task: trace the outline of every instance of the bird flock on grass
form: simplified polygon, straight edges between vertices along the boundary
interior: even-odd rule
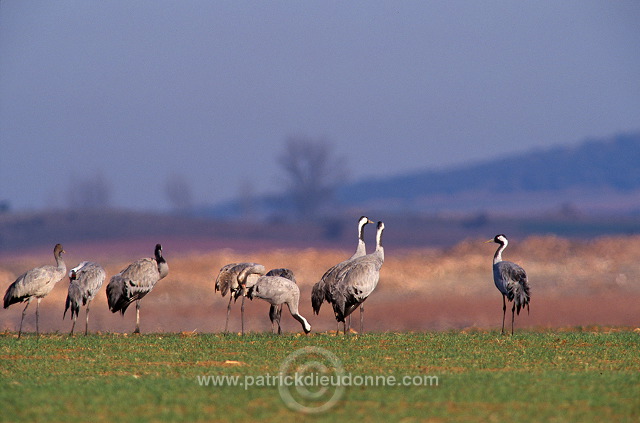
[[[380,220],[376,226],[376,244],[374,252],[367,254],[364,238],[365,225],[374,223],[367,216],[361,216],[357,222],[358,239],[355,252],[351,257],[329,268],[313,286],[311,296],[311,303],[314,314],[318,315],[323,302],[331,303],[338,328],[341,322],[344,335],[349,334],[351,314],[360,307],[360,334],[364,329],[364,302],[373,293],[380,279],[380,271],[384,261],[384,251],[382,237],[385,226]],[[273,333],[281,334],[281,315],[285,304],[292,317],[299,322],[305,334],[311,333],[311,326],[308,320],[300,314],[300,292],[293,271],[287,268],[278,268],[267,271],[263,265],[252,262],[228,263],[220,269],[215,281],[214,290],[224,297],[229,294],[224,333],[228,330],[229,317],[232,303],[241,297],[241,335],[245,332],[244,315],[245,299],[260,299],[270,303],[269,314]],[[86,306],[85,336],[89,332],[89,306],[106,279],[106,271],[98,263],[87,261],[82,262],[68,272],[62,256],[65,252],[61,244],[56,244],[53,250],[55,265],[46,265],[34,268],[19,276],[6,290],[4,297],[4,309],[15,303],[26,303],[22,313],[18,337],[21,337],[24,317],[31,301],[36,299],[36,335],[39,335],[39,303],[66,275],[69,279],[69,283],[63,318],[69,310],[72,321],[71,332],[72,336],[81,306]],[[153,258],[144,258],[134,261],[109,280],[106,291],[109,310],[114,313],[119,312],[124,315],[129,305],[136,302],[136,324],[134,333],[140,333],[140,303],[159,281],[168,275],[169,267],[160,244],[156,244]],[[502,254],[509,243],[504,233],[486,241],[500,244],[493,257],[493,276],[495,285],[502,295],[503,305],[502,334],[504,334],[507,299],[512,305],[511,333],[513,334],[515,315],[525,308],[529,311],[530,289],[526,272],[517,264],[502,260]]]

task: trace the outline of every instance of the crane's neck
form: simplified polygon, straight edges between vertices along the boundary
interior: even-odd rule
[[[493,263],[494,264],[498,263],[502,261],[502,253],[506,247],[507,247],[508,243],[503,243],[505,244],[500,244],[494,256]]]
[[[352,258],[355,258],[360,257],[366,255],[366,248],[365,243],[363,239],[359,239],[358,242],[357,247],[354,254],[353,254]]]
[[[169,269],[168,265],[165,259],[162,255],[161,250],[156,250],[155,254],[155,258],[157,263],[158,272],[159,272],[160,279],[162,279],[168,275]]]
[[[380,229],[377,231],[376,238],[376,248],[375,252],[382,257],[383,261],[384,259],[384,249],[382,243],[382,235],[383,231],[384,230]]]
[[[62,253],[60,253],[55,256],[55,258],[58,270],[59,269],[64,269],[64,270],[66,274],[66,265],[63,258],[62,257]]]
[[[354,259],[366,255],[366,247],[364,239],[364,228],[368,222],[368,220],[361,219],[358,224],[358,242],[357,247],[354,253],[350,259]]]
[[[381,246],[376,249],[376,252],[381,259],[383,262],[384,260],[384,248]]]
[[[158,270],[160,277],[160,279],[162,279],[167,276],[169,271],[169,267],[166,261],[164,259],[160,262],[158,262]]]
[[[363,241],[364,239],[364,226],[369,222],[365,221],[361,221],[358,225],[358,236],[359,240]]]

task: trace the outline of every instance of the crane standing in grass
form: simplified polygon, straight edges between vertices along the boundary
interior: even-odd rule
[[[384,229],[384,223],[379,221],[377,225],[376,240],[376,250],[372,253],[352,260],[345,265],[336,275],[336,282],[330,288],[329,293],[337,322],[343,322],[345,335],[347,333],[345,318],[347,317],[364,302],[377,286],[380,275],[380,270],[384,262],[384,249],[382,245],[382,236]]]
[[[521,309],[525,307],[529,313],[530,293],[530,288],[525,270],[517,264],[507,261],[502,261],[502,253],[508,244],[508,240],[504,234],[500,234],[485,242],[494,242],[500,244],[493,258],[493,272],[494,282],[498,290],[502,293],[503,301],[503,314],[502,329],[501,333],[504,334],[504,328],[506,312],[506,299],[513,303],[512,310],[512,320],[511,324],[512,328],[511,334],[513,334],[515,313],[519,314]]]
[[[105,270],[98,264],[94,262],[84,261],[69,271],[69,279],[70,281],[63,316],[63,320],[66,315],[67,310],[71,309],[71,317],[73,321],[70,334],[73,335],[74,330],[77,318],[79,314],[81,304],[86,306],[86,314],[85,335],[88,335],[88,327],[90,304],[92,300],[102,286],[106,277]]]
[[[40,302],[54,287],[57,282],[63,279],[66,273],[66,266],[61,254],[65,253],[61,244],[56,244],[53,251],[54,257],[56,261],[56,266],[48,265],[37,267],[26,272],[17,278],[8,288],[4,296],[4,308],[6,309],[12,304],[20,302],[27,302],[22,314],[18,336],[19,339],[21,335],[23,322],[26,311],[31,301],[35,298],[37,299],[36,318],[36,334],[39,335],[39,306]]]
[[[318,315],[324,299],[331,304],[333,300],[330,293],[332,287],[336,282],[336,276],[347,264],[353,260],[366,255],[366,248],[364,238],[364,228],[368,223],[373,223],[367,216],[361,216],[358,220],[357,226],[358,234],[358,241],[356,250],[350,258],[332,267],[326,271],[318,282],[312,287],[312,306],[316,315]],[[363,332],[363,321],[364,307],[361,303],[360,314],[360,331]]]
[[[120,311],[123,316],[131,302],[136,302],[136,327],[134,333],[140,333],[140,329],[139,325],[140,321],[140,300],[151,291],[157,282],[167,276],[169,269],[168,265],[162,254],[162,246],[158,243],[155,248],[155,258],[146,258],[140,259],[132,263],[126,268],[116,275],[112,276],[106,289],[109,308],[113,313]]]
[[[252,280],[265,274],[265,267],[259,264],[250,262],[244,262],[242,263],[233,263],[223,266],[220,270],[215,283],[215,292],[220,291],[223,297],[230,293],[229,302],[227,308],[227,312],[224,332],[227,332],[232,299],[235,300],[242,295],[241,310],[241,332],[244,336],[244,305],[245,297],[242,285],[247,285],[248,280]]]

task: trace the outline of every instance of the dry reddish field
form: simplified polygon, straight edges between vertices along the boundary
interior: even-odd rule
[[[531,312],[516,316],[516,328],[537,328],[600,325],[637,327],[640,323],[640,236],[602,238],[586,241],[574,241],[553,237],[532,237],[522,240],[512,240],[503,258],[521,264],[527,271],[532,289]],[[474,328],[500,328],[503,301],[492,280],[491,261],[497,244],[484,244],[482,240],[468,240],[448,249],[422,249],[400,250],[388,248],[378,287],[365,304],[365,331],[414,331]],[[318,317],[312,314],[310,296],[312,286],[328,268],[349,256],[352,250],[279,248],[238,244],[226,249],[221,244],[172,239],[162,243],[171,271],[141,303],[141,328],[143,332],[217,332],[223,330],[228,299],[214,292],[214,280],[220,267],[230,262],[253,261],[264,264],[267,268],[288,267],[295,272],[301,291],[300,311],[310,322],[314,331],[330,331],[336,328],[331,307],[325,303]],[[107,245],[86,243],[65,245],[67,268],[83,260],[99,261],[105,268],[109,277],[137,258],[151,256],[155,241],[137,241]],[[46,248],[23,253],[1,254],[0,259],[0,288],[3,292],[17,276],[32,267],[53,262],[52,253]],[[135,322],[135,308],[131,307],[124,317],[108,311],[104,287],[92,304],[90,330],[108,332],[132,332]],[[69,318],[62,320],[68,282],[63,279],[41,303],[41,331],[67,332],[71,325]],[[269,331],[268,304],[260,300],[246,302],[245,328],[249,331]],[[0,312],[0,330],[17,330],[23,306],[18,304]],[[301,326],[284,310],[282,321],[283,331],[298,332]],[[233,332],[240,329],[240,302],[232,307],[230,327]],[[35,303],[31,303],[25,321],[25,331],[35,331]],[[84,311],[82,309],[77,329],[84,329]],[[351,327],[358,329],[358,311]]]

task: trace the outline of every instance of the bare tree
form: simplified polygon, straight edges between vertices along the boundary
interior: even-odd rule
[[[334,199],[335,190],[344,180],[346,176],[346,167],[344,158],[334,156],[333,147],[325,138],[314,139],[309,137],[297,136],[288,138],[285,142],[285,150],[278,158],[278,162],[281,166],[285,174],[286,190],[291,197],[297,212],[299,216],[315,217],[320,213],[323,207],[329,208]]]
[[[192,193],[191,186],[183,174],[173,173],[167,179],[165,185],[165,197],[175,212],[184,212],[190,210],[192,207]]]
[[[79,209],[88,209],[93,210],[109,208],[111,203],[111,188],[110,184],[102,172],[97,172],[95,175],[82,178],[73,175],[69,185],[68,198],[68,203],[72,208]]]

